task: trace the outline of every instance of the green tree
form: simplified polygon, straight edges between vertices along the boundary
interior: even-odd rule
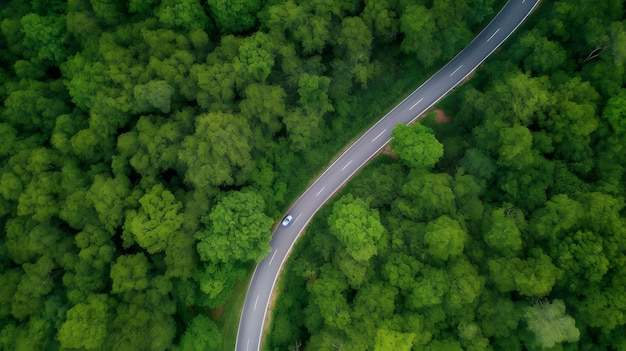
[[[216,324],[209,318],[203,315],[198,315],[191,321],[181,339],[180,346],[182,351],[200,351],[208,349],[218,349],[221,343],[221,334]]]
[[[92,9],[94,14],[108,25],[114,26],[122,22],[125,18],[123,10],[121,3],[104,0],[89,0]]]
[[[428,253],[434,258],[446,261],[451,257],[454,257],[462,255],[465,244],[468,240],[468,236],[457,221],[449,217],[444,215],[429,223],[426,227],[426,232],[424,235],[424,240],[428,247]]]
[[[239,104],[241,110],[241,114],[250,120],[258,120],[273,134],[277,133],[282,127],[280,119],[286,117],[286,106],[285,101],[287,96],[285,90],[280,86],[276,86],[256,84],[249,84],[244,91],[245,97]]]
[[[407,307],[414,311],[428,307],[440,305],[444,302],[444,296],[449,291],[450,281],[448,274],[442,269],[434,268],[429,266],[425,266],[416,278],[412,290],[406,298]]]
[[[160,23],[169,28],[176,29],[180,28],[187,31],[198,29],[206,29],[208,26],[208,18],[201,4],[198,0],[185,0],[181,1],[175,0],[163,0],[154,12]]]
[[[400,351],[410,351],[413,345],[413,341],[415,338],[415,333],[403,333],[383,328],[379,328],[376,333],[376,342],[374,350],[377,351],[395,350]]]
[[[61,326],[57,335],[62,347],[71,348],[100,349],[103,345],[107,332],[107,327],[110,317],[110,310],[113,304],[109,299],[107,295],[100,294],[98,295],[90,295],[85,302],[77,304],[68,310],[66,320]]]
[[[419,63],[427,67],[431,67],[440,59],[442,52],[441,44],[436,38],[437,28],[435,19],[432,12],[422,5],[410,4],[406,8],[400,17],[400,29],[404,36],[400,47],[403,52],[416,55]]]
[[[335,49],[336,55],[343,58],[350,68],[350,72],[362,86],[366,86],[367,80],[369,76],[369,68],[373,36],[370,29],[360,17],[345,17],[341,23],[341,28]]]
[[[334,235],[343,245],[347,253],[357,261],[366,261],[376,255],[378,251],[377,245],[385,233],[385,229],[380,222],[379,212],[369,208],[365,201],[359,198],[355,198],[351,195],[345,195],[333,208],[333,212],[328,219],[330,233]]]
[[[446,174],[434,174],[415,172],[410,175],[408,181],[403,185],[401,193],[402,197],[396,200],[395,204],[401,214],[412,220],[433,220],[445,214],[454,217],[456,211],[454,191],[451,188],[451,177]]]
[[[4,108],[0,113],[5,122],[9,123],[26,132],[31,132],[35,135],[47,135],[53,130],[57,116],[65,114],[70,112],[70,108],[67,104],[68,100],[62,81],[58,80],[45,83],[28,79],[22,79],[19,84],[8,91],[8,95],[4,102]]]
[[[33,13],[29,13],[20,20],[24,37],[24,52],[25,56],[31,58],[37,62],[41,62],[45,64],[56,65],[62,63],[69,54],[68,49],[70,38],[65,26],[65,16],[61,15],[53,15],[43,16]]]
[[[181,229],[184,219],[182,215],[182,210],[183,206],[174,196],[170,191],[166,190],[162,184],[157,184],[139,199],[141,207],[137,210],[130,210],[126,218],[125,229],[131,232],[135,241],[144,248],[151,254],[158,252],[164,251],[172,240],[172,237]]]
[[[11,306],[11,312],[12,316],[19,320],[24,320],[28,317],[38,312],[42,308],[44,301],[44,297],[48,295],[56,285],[52,275],[54,271],[58,266],[50,256],[42,256],[34,263],[24,263],[22,266],[24,273],[21,280],[16,289]]]
[[[528,297],[540,297],[547,296],[551,291],[554,286],[556,281],[561,276],[561,271],[552,263],[552,259],[548,256],[540,252],[532,251],[533,255],[525,260],[516,257],[511,259],[505,258],[499,258],[488,261],[488,265],[491,279],[500,292],[504,293],[516,290],[521,294]]]
[[[214,261],[203,265],[194,272],[193,278],[198,284],[203,297],[198,304],[202,306],[213,308],[217,308],[223,305],[233,293],[235,281],[245,277],[246,271],[234,262],[214,262]]]
[[[212,18],[214,19],[219,29],[222,33],[238,33],[246,31],[252,28],[256,23],[256,14],[261,7],[262,3],[260,0],[249,1],[237,0],[207,0]]]
[[[393,286],[399,288],[401,293],[405,294],[413,285],[413,280],[420,270],[423,264],[413,257],[404,253],[392,253],[385,264],[382,268],[382,276]]]
[[[149,271],[151,270],[151,266],[146,257],[143,253],[119,256],[111,266],[110,275],[112,282],[111,292],[115,294],[130,291],[140,291],[145,289],[150,285],[149,276]]]
[[[233,261],[246,262],[259,260],[270,252],[269,242],[273,220],[264,213],[265,207],[265,201],[257,193],[250,191],[231,191],[224,195],[213,208],[210,214],[203,218],[206,229],[197,233],[196,237],[199,241],[197,248],[201,260],[216,262],[220,261],[228,263]]]
[[[336,329],[345,332],[351,329],[352,321],[350,313],[351,309],[344,293],[348,288],[348,284],[344,277],[333,267],[327,264],[320,268],[320,274],[310,288],[311,294],[310,299],[311,303],[305,307],[305,311],[306,319],[305,323],[311,331],[318,331],[319,327],[315,321],[320,317],[323,322],[325,328]]]
[[[486,105],[485,111],[486,115],[501,119],[505,122],[526,126],[530,126],[539,117],[548,112],[553,103],[555,98],[550,94],[551,83],[545,76],[535,77],[517,71],[509,72],[501,79],[495,82],[492,88],[486,91],[486,101],[490,101],[493,103]],[[490,140],[479,140],[479,144],[483,143],[488,144]],[[497,133],[500,128],[493,130]],[[493,135],[486,137],[493,138]]]
[[[298,87],[299,101],[302,107],[316,111],[321,114],[328,112],[335,110],[329,100],[327,93],[331,80],[331,78],[323,76],[313,75],[304,72],[300,77],[298,83]]]
[[[120,303],[117,307],[114,319],[110,325],[105,346],[107,349],[124,350],[134,350],[146,348],[153,350],[166,350],[172,348],[172,341],[175,335],[176,329],[176,325],[171,315],[175,310],[175,305],[169,300],[164,300],[160,294],[157,294],[153,291],[146,294],[142,294],[136,295],[131,303]]]
[[[57,243],[63,238],[64,234],[62,231],[52,225],[48,222],[40,223],[29,216],[21,216],[7,220],[4,228],[6,233],[5,240],[6,254],[10,257],[12,261],[18,264],[23,264],[29,262],[33,262],[45,255],[50,255],[50,250],[56,248]]]
[[[254,164],[251,155],[253,144],[253,135],[248,123],[245,119],[238,115],[219,112],[211,112],[197,117],[195,133],[184,138],[179,154],[180,159],[186,164],[187,168],[184,179],[191,185],[198,188],[212,186],[242,184],[248,176],[249,171],[253,168]]]
[[[360,16],[368,26],[376,37],[382,37],[390,40],[398,31],[398,25],[397,16],[389,1],[385,0],[380,1],[370,0],[364,0],[365,5],[363,12]]]
[[[323,114],[313,111],[308,111],[308,109],[296,108],[295,109],[287,112],[283,120],[286,129],[288,134],[289,148],[295,152],[305,151],[321,139],[324,126]]]
[[[420,124],[416,124],[409,126],[402,124],[398,124],[394,129],[392,133],[392,138],[391,145],[394,151],[402,161],[412,168],[431,170],[444,154],[443,145],[436,138],[433,131],[429,128]]]
[[[93,183],[87,193],[87,199],[95,207],[99,220],[108,231],[112,233],[121,226],[124,220],[126,208],[134,202],[129,196],[131,195],[130,180],[126,177],[122,175],[114,178],[101,174],[95,176]]]
[[[514,213],[509,213],[508,209],[499,208],[492,211],[490,220],[491,222],[490,228],[483,236],[485,241],[489,247],[508,257],[513,257],[518,255],[522,248],[522,237],[521,232],[516,224],[517,220],[515,217]]]
[[[485,277],[479,275],[477,267],[464,258],[461,258],[450,263],[449,271],[450,269],[450,286],[445,299],[445,308],[452,314],[454,310],[459,310],[465,305],[473,304],[474,302],[479,301],[479,297],[483,293],[483,289],[486,281]]]
[[[515,126],[501,130],[500,134],[501,146],[499,152],[498,165],[509,167],[516,169],[522,169],[530,165],[533,161],[532,142],[532,134],[529,129],[521,125],[515,125]]]
[[[139,84],[134,87],[134,96],[136,100],[134,111],[136,113],[154,112],[159,111],[163,113],[169,113],[171,108],[171,98],[175,91],[166,81],[160,80],[153,80],[145,84]]]
[[[72,263],[63,276],[63,283],[69,301],[75,304],[85,301],[88,296],[102,292],[109,282],[110,267],[117,254],[117,250],[110,234],[104,229],[93,224],[89,224],[74,237],[74,244],[80,250]]]
[[[610,127],[614,133],[622,135],[626,133],[626,89],[621,89],[618,94],[610,97],[606,105],[603,110],[601,115],[604,120],[607,121]]]
[[[238,48],[239,58],[240,63],[243,65],[245,70],[258,82],[264,83],[272,71],[275,61],[274,59],[275,45],[270,35],[260,32],[254,33],[254,35],[244,38]]]
[[[602,237],[591,232],[587,231],[576,231],[575,233],[565,236],[555,249],[553,255],[555,262],[564,272],[563,284],[573,291],[579,290],[588,284],[598,284],[608,272],[610,262],[606,255]]]
[[[558,41],[550,41],[547,37],[540,34],[539,31],[530,31],[520,39],[519,44],[525,54],[524,63],[524,68],[528,71],[537,74],[548,74],[554,71],[563,65],[567,58],[567,54],[564,48],[560,45]]]
[[[477,310],[477,318],[480,324],[482,330],[487,337],[501,338],[505,338],[515,334],[518,330],[519,321],[523,317],[524,311],[520,308],[507,296],[503,296],[496,291],[488,288],[480,297],[481,301]]]

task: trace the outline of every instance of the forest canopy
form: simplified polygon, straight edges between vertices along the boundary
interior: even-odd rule
[[[268,250],[271,231],[284,208],[346,143],[465,46],[504,2],[491,0],[428,1],[380,0],[232,0],[31,0],[0,3],[0,259],[0,348],[8,350],[83,349],[140,350],[233,349],[218,313]],[[531,20],[475,76],[441,105],[454,120],[444,127],[428,124],[397,128],[392,146],[401,160],[380,157],[322,212],[304,242],[311,250],[297,254],[285,280],[294,283],[280,296],[267,347],[282,351],[300,343],[307,350],[322,350],[341,343],[343,350],[480,349],[585,349],[593,345],[608,350],[624,349],[625,315],[624,189],[626,93],[623,88],[626,35],[622,0],[603,2],[560,0],[543,4]]]

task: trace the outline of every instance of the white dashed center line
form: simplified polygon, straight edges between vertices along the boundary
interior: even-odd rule
[[[252,310],[256,311],[257,305],[260,295],[257,295],[254,306],[254,309]]]
[[[385,129],[377,135],[371,142],[373,142],[377,140],[387,129]]]
[[[268,265],[269,266],[271,266],[273,260],[277,252],[277,250],[274,250],[274,252],[272,256]]]
[[[499,32],[500,28],[499,28],[488,38],[487,42],[488,42]]]
[[[317,192],[316,197],[320,195],[320,194],[325,188],[326,187],[322,187],[322,189],[321,189]]]
[[[409,110],[411,110],[423,100],[423,98],[420,98],[417,102],[410,107]]]
[[[351,164],[353,160],[351,160],[343,167],[342,167],[341,171],[342,169],[342,171],[346,169],[344,168],[346,168]]]
[[[460,70],[463,66],[464,65],[461,65],[453,71],[450,75],[450,77],[451,77]]]

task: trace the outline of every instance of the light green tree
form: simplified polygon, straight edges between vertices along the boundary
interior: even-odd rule
[[[575,320],[566,313],[566,308],[565,303],[561,300],[556,299],[551,302],[538,302],[526,309],[525,318],[528,328],[534,335],[537,343],[540,349],[553,348],[556,344],[564,342],[575,342],[579,340],[580,332],[576,326]]]
[[[429,67],[439,60],[442,53],[441,45],[435,35],[438,30],[435,19],[432,12],[424,6],[415,4],[409,4],[400,17],[400,30],[405,36],[400,46],[402,51],[406,53],[415,54],[418,61],[424,66]]]
[[[396,155],[406,164],[411,168],[431,170],[444,154],[443,145],[436,138],[433,131],[429,128],[420,124],[416,124],[409,126],[402,124],[398,124],[394,129],[392,133],[392,138],[391,145]]]
[[[435,258],[446,261],[451,257],[455,257],[460,256],[463,252],[464,246],[468,239],[467,233],[463,230],[457,221],[447,216],[442,216],[427,224],[424,236],[424,240],[428,247],[428,253]]]
[[[206,225],[206,229],[196,233],[196,237],[199,241],[197,248],[201,260],[206,261],[232,263],[236,261],[241,262],[257,261],[270,252],[269,242],[273,220],[264,213],[265,207],[265,201],[258,193],[250,191],[231,191],[224,195],[213,208],[210,214],[203,219]]]
[[[107,332],[107,327],[110,317],[110,310],[114,305],[107,295],[101,294],[96,295],[90,295],[85,302],[75,305],[66,312],[66,320],[61,326],[57,335],[62,347],[71,348],[100,349],[103,345]]]
[[[484,239],[488,246],[507,256],[516,256],[522,248],[522,240],[521,233],[516,223],[516,219],[514,215],[507,215],[507,208],[499,208],[492,211],[491,216],[491,225],[489,230],[483,234]]]
[[[415,333],[404,333],[391,330],[383,328],[379,328],[376,332],[376,341],[374,351],[385,351],[389,350],[400,351],[411,351],[415,337]]]
[[[131,291],[140,291],[145,289],[150,285],[149,276],[149,272],[151,268],[147,258],[142,252],[137,254],[119,256],[111,266],[110,275],[112,282],[111,292],[116,294]]]
[[[328,218],[329,230],[343,244],[347,253],[358,261],[367,261],[378,253],[377,245],[385,233],[385,229],[380,222],[379,214],[377,210],[370,209],[368,205],[361,198],[356,198],[349,194],[345,196],[335,204],[332,215]]]
[[[130,210],[126,218],[125,230],[130,231],[137,243],[151,254],[165,250],[170,242],[172,237],[181,229],[184,218],[182,214],[183,205],[174,196],[169,190],[166,190],[162,184],[157,184],[139,199],[141,207],[137,210]]]

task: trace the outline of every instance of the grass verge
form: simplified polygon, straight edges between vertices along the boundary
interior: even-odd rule
[[[246,294],[253,272],[251,271],[247,279],[239,281],[235,284],[235,291],[224,305],[221,315],[216,321],[218,328],[222,334],[222,344],[221,351],[231,351],[235,350],[236,340],[241,312],[245,300]]]

